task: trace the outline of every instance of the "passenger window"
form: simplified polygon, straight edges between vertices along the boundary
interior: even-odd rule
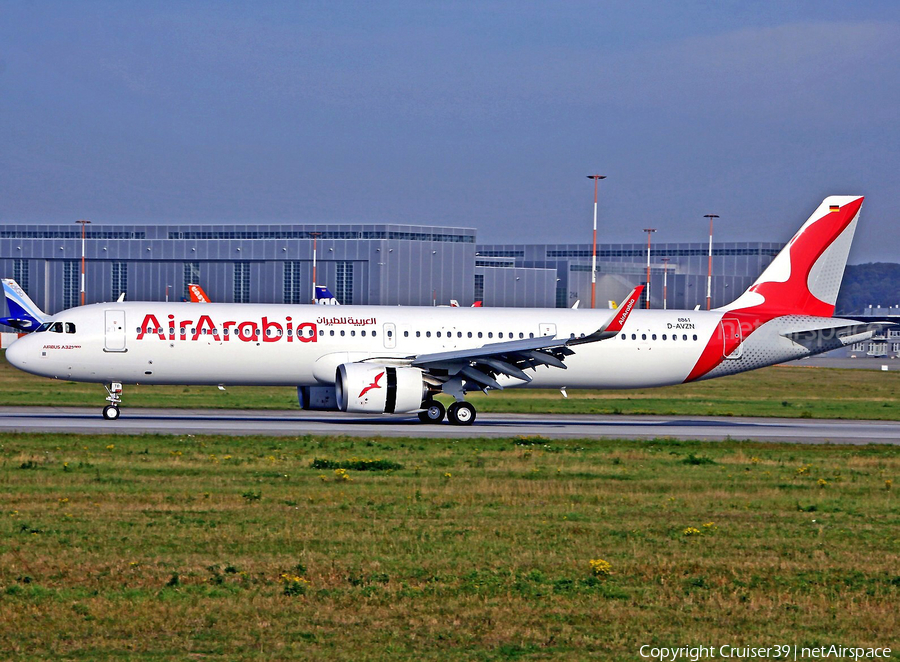
[[[322,329],[319,330],[319,335],[320,337],[325,335],[325,331]],[[291,331],[289,329],[288,334],[289,335],[291,335]],[[374,331],[373,334],[374,336]]]
[[[684,341],[688,341],[686,340],[688,339],[686,334],[684,334],[682,338]]]
[[[361,336],[365,337],[366,335],[366,331],[364,330],[361,331]]]
[[[74,323],[65,323],[65,332],[70,334],[74,334],[76,332],[75,325]]]
[[[520,332],[519,335],[519,339],[524,338],[524,333]]]
[[[350,333],[351,336],[354,337],[356,336],[356,334],[355,330],[351,330]],[[390,336],[390,332],[388,332],[389,337]]]
[[[436,337],[440,338],[441,336],[441,332],[439,331],[437,332],[436,333]]]
[[[173,335],[175,333],[175,329],[171,327],[170,327],[168,331],[170,335]],[[228,331],[226,328],[225,333],[226,336],[228,332]]]
[[[340,333],[340,334],[342,337],[345,336],[345,330],[341,330]]]
[[[503,332],[499,332],[498,334],[498,338],[502,338],[501,339],[504,337]]]
[[[372,338],[373,337],[376,337],[376,331],[373,330],[371,333]]]
[[[393,331],[391,330],[387,330],[386,333],[388,338],[394,337],[393,336]],[[353,333],[351,333],[351,335],[356,335]]]
[[[647,335],[646,334],[642,334],[642,340],[646,340],[647,339]]]
[[[667,334],[663,334],[662,336],[662,340],[664,341],[667,340]]]
[[[488,332],[488,338],[493,338],[493,334],[492,332]]]
[[[459,332],[457,332],[457,337],[460,338],[462,337],[462,332],[457,331]]]
[[[426,331],[426,337],[430,338],[431,337],[431,333],[430,331]]]
[[[657,341],[657,336],[656,334],[652,334],[651,339],[655,341],[656,339]]]
[[[467,336],[468,338],[472,338],[473,335],[472,332],[467,332]]]
[[[636,340],[637,337],[636,334],[632,334],[631,338],[632,340]]]
[[[624,334],[621,334],[621,339],[624,340],[626,339],[626,334],[622,333]],[[573,334],[570,336],[574,338],[574,334]]]
[[[478,338],[482,338],[483,337],[483,333],[481,332],[477,332],[477,336]]]
[[[335,335],[335,331],[333,329],[329,331],[329,335],[333,337]]]
[[[408,331],[404,331],[403,333],[404,337],[409,337],[409,333]]]
[[[698,338],[696,334],[693,335],[693,340],[696,341],[698,340]]]
[[[421,337],[421,333],[420,331],[416,331],[416,337]]]

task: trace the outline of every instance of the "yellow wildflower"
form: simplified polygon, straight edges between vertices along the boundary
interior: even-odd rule
[[[597,577],[607,577],[611,575],[611,569],[612,567],[610,563],[602,559],[593,559],[589,561],[591,573]]]

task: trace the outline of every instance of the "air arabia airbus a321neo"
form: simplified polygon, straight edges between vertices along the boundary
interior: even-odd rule
[[[16,341],[6,352],[8,361],[22,370],[47,377],[104,384],[108,391],[105,419],[118,419],[123,384],[297,385],[301,407],[358,413],[417,414],[423,422],[440,422],[446,416],[453,425],[469,425],[475,420],[475,408],[464,399],[467,392],[516,387],[547,388],[631,388],[661,386],[729,375],[823,352],[870,338],[882,325],[832,317],[863,197],[835,196],[826,199],[750,288],[731,304],[711,311],[636,310],[640,287],[616,310],[355,306],[341,306],[328,312],[314,305],[129,302],[86,305],[61,312],[44,321],[37,331]],[[434,397],[440,393],[456,399],[447,410]]]

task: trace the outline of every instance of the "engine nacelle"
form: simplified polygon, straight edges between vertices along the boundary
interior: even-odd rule
[[[410,413],[421,410],[426,387],[422,377],[422,370],[414,367],[394,367],[368,363],[345,363],[337,367],[335,386],[338,406],[341,411],[355,413]]]

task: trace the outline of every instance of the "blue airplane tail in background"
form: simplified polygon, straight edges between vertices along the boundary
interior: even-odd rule
[[[15,280],[11,279],[2,279],[2,283],[9,314],[7,317],[0,317],[0,324],[12,327],[24,332],[31,332],[37,329],[46,319],[47,315],[37,307]]]
[[[317,286],[315,288],[316,300],[316,304],[321,305],[341,305],[335,298],[326,286]]]

